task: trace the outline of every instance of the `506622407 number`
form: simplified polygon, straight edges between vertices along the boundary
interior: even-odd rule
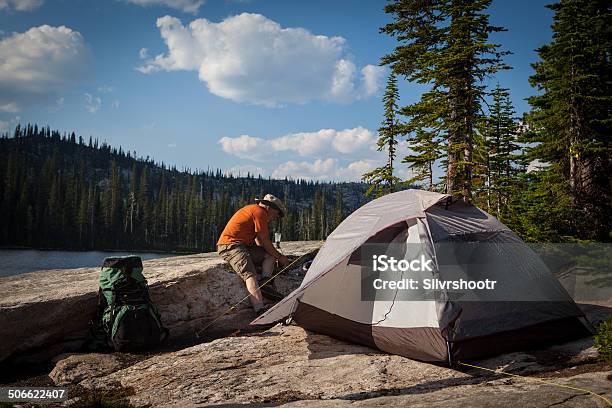
[[[34,388],[28,387],[0,387],[0,401],[6,402],[29,401],[39,401],[43,400],[50,401],[63,401],[67,399],[67,388],[49,387]]]

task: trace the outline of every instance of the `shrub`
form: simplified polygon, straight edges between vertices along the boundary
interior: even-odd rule
[[[595,346],[599,351],[600,357],[606,362],[612,364],[612,316],[605,321],[600,324],[598,329],[598,333],[594,336]]]

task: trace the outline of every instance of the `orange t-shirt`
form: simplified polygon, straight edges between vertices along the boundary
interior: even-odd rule
[[[253,245],[258,232],[263,232],[268,235],[268,219],[267,210],[256,204],[252,204],[244,207],[239,210],[231,217],[218,240],[217,245],[228,245],[234,243],[242,243],[246,245]]]

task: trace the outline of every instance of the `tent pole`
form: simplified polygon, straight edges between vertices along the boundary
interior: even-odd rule
[[[453,368],[452,367],[452,361],[451,354],[450,343],[447,339],[446,341],[447,349],[448,361],[449,367]]]

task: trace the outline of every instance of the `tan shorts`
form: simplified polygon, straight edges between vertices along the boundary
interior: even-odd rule
[[[267,254],[264,248],[256,245],[248,246],[238,243],[234,244],[224,245],[218,245],[217,250],[218,254],[227,262],[228,262],[234,271],[245,281],[250,277],[256,278],[257,275],[256,266],[260,266]]]

